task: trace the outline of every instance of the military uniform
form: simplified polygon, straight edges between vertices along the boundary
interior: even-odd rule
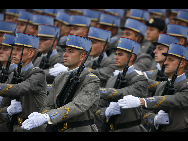
[[[45,69],[44,68],[45,75],[46,73],[46,78],[47,84],[52,84],[54,79],[54,76],[51,76],[49,73],[49,69],[53,68],[55,64],[59,63],[63,64],[63,57],[62,59],[55,48],[50,56],[49,61],[50,65],[49,68]],[[57,34],[57,39],[59,36],[59,34],[60,28],[58,27],[46,25],[39,25],[38,28],[39,29],[38,32],[38,36],[41,37],[53,37],[55,38]],[[42,56],[36,59],[33,65],[36,67],[39,67],[42,60],[42,58],[43,54]]]
[[[163,125],[163,131],[187,131],[188,126],[187,121],[187,114],[188,110],[187,105],[187,94],[188,88],[187,90],[188,79],[186,79],[185,72],[177,77],[174,83],[175,92],[171,94],[167,95],[163,94],[163,92],[165,88],[167,82],[165,81],[160,83],[157,88],[154,97],[146,98],[145,99],[145,104],[148,110],[167,110],[166,113],[168,113],[169,117],[169,124],[165,125]],[[182,55],[185,60],[188,60],[187,53],[187,49],[182,46],[178,44],[171,44],[169,49],[168,54],[173,55],[179,57]],[[142,117],[147,121],[148,125],[151,129],[155,129],[154,126],[154,118],[156,114],[149,112]]]
[[[61,122],[67,123],[67,125],[72,122],[77,122],[81,121],[94,119],[94,115],[93,114],[96,110],[99,100],[99,81],[98,77],[91,73],[86,69],[81,73],[80,79],[82,80],[80,85],[72,101],[69,103],[63,106],[64,107],[57,108],[56,101],[57,94],[60,92],[67,79],[70,72],[67,72],[57,76],[54,81],[50,93],[45,101],[43,106],[40,111],[43,113],[47,113],[50,117],[53,124],[57,124]],[[92,124],[91,125],[79,127],[73,127],[69,129],[65,130],[65,132],[90,132],[97,131],[96,125]],[[58,131],[62,131],[63,128],[58,130]]]
[[[97,120],[103,123],[107,122],[106,121],[106,117],[104,114],[108,106],[108,102],[112,102],[112,101],[116,102],[120,99],[127,95],[133,94],[131,95],[142,97],[146,97],[147,95],[147,87],[148,85],[146,77],[142,75],[138,75],[140,74],[137,70],[136,72],[133,65],[131,66],[130,66],[126,74],[125,78],[127,81],[126,87],[119,89],[117,89],[113,88],[115,83],[118,76],[118,75],[112,77],[108,80],[105,89],[101,88],[100,91],[100,100],[101,98],[100,104],[100,108],[96,113]],[[135,131],[137,132],[142,131],[146,131],[142,125],[141,124],[141,113],[142,109],[138,108],[134,108],[136,109],[121,109],[121,113],[120,115],[116,115],[114,121],[113,119],[113,124],[109,123],[111,124],[111,129],[114,130],[114,128],[118,132],[124,132],[124,131],[128,132]],[[120,38],[120,40],[117,48],[124,49],[125,47],[125,50],[130,52],[132,47],[134,47],[134,48],[133,52],[137,55],[139,50],[140,44],[136,43],[136,42],[126,38]]]
[[[0,106],[1,108],[0,112],[1,116],[1,121],[4,122],[4,121],[9,122],[8,120],[7,109],[10,104],[12,98],[13,99],[18,98],[22,105],[22,112],[17,114],[18,118],[18,122],[14,123],[13,131],[16,132],[25,131],[19,127],[18,128],[18,124],[21,125],[22,123],[27,117],[31,112],[38,111],[42,107],[44,100],[46,97],[46,82],[45,75],[44,71],[40,69],[33,66],[32,62],[21,68],[21,77],[23,76],[24,80],[20,83],[16,84],[11,84],[13,81],[14,72],[12,72],[9,76],[7,81],[6,84],[1,84],[0,94],[3,98],[2,102]],[[37,39],[39,40],[38,38],[34,36],[21,33],[17,33],[16,36],[15,44],[22,45],[24,44],[25,47],[31,46],[36,49],[38,48]],[[32,130],[33,131],[44,131],[44,126],[43,128],[42,126]]]

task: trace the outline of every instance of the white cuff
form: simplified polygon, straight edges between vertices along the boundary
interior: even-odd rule
[[[45,114],[41,114],[48,120],[48,124],[52,124],[52,122],[48,114],[44,113]]]
[[[147,103],[145,99],[143,98],[145,102],[145,106],[147,109]]]

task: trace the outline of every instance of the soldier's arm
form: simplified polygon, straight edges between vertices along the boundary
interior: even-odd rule
[[[52,122],[52,124],[56,124],[60,122],[69,120],[70,119],[83,113],[93,106],[93,104],[99,101],[99,80],[98,78],[87,82],[81,89],[81,90],[77,95],[71,102],[67,104],[62,107],[59,108],[46,111],[45,113],[49,115]],[[93,112],[95,112],[94,110]]]
[[[101,99],[104,99],[112,101],[117,101],[127,95],[132,95],[138,97],[147,97],[147,93],[148,85],[147,79],[143,76],[138,75],[133,79],[135,80],[131,80],[132,82],[130,86],[125,87],[121,89],[108,88],[102,89],[101,87],[100,92],[101,95],[100,96]]]
[[[43,83],[45,76],[44,72],[43,71],[38,69],[38,70],[34,71],[36,72],[32,74],[29,78],[22,82],[18,84],[0,84],[1,89],[0,90],[0,95],[4,97],[16,97],[23,96],[25,95],[39,92],[42,88],[43,87]]]

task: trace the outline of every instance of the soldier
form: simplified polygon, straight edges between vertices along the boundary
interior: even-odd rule
[[[180,25],[187,26],[188,28],[188,11],[180,9],[179,11],[178,9],[177,17],[172,20],[175,20],[175,24]]]
[[[164,20],[165,18],[166,13],[166,9],[148,9],[149,15],[149,20],[152,18],[160,18]]]
[[[33,24],[32,26],[33,21],[33,17],[34,15],[32,13],[23,11],[20,11],[19,14],[17,21],[17,32],[24,33],[22,32],[29,34],[33,34]]]
[[[107,43],[105,47],[105,45],[106,41],[108,43],[110,42],[111,32],[106,30],[100,29],[101,28],[90,27],[89,34],[88,33],[88,38],[92,39],[92,45],[91,43],[92,49],[92,50],[90,54],[93,58],[91,61],[86,62],[86,67],[89,67],[89,71],[93,73],[99,77],[100,81],[100,87],[105,87],[107,80],[112,76],[114,71],[118,68],[115,67],[115,62],[113,61],[108,57],[107,56],[105,51],[107,46]],[[101,56],[101,51],[103,51],[103,56],[101,61],[99,65],[98,63],[99,66],[96,65],[98,64],[94,64],[94,61],[98,62],[99,56]],[[94,66],[95,65],[97,66]]]
[[[118,103],[121,107],[126,109],[129,108],[133,108],[138,107],[140,106],[145,107],[149,110],[160,110],[157,114],[151,113],[146,113],[143,117],[147,122],[148,126],[152,129],[163,129],[159,131],[168,132],[187,132],[188,128],[187,119],[187,114],[188,110],[187,105],[187,94],[188,88],[187,90],[188,81],[186,78],[185,73],[184,73],[187,66],[187,62],[188,58],[187,53],[187,49],[183,46],[179,44],[173,43],[171,45],[170,43],[170,48],[167,54],[167,58],[164,64],[165,64],[165,72],[169,77],[168,81],[164,81],[159,84],[155,93],[154,97],[145,98],[141,98],[130,96],[126,96],[122,99],[118,101]]]
[[[129,17],[140,21],[140,22],[144,23],[149,20],[149,12],[145,10],[139,9],[130,9],[130,16]]]
[[[120,107],[116,104],[114,104],[115,100],[117,102],[118,100],[122,98],[126,95],[133,94],[136,96],[142,97],[146,97],[147,95],[147,85],[148,85],[146,77],[142,75],[140,71],[135,70],[133,65],[139,50],[140,46],[140,44],[132,40],[125,38],[120,37],[119,44],[118,44],[116,52],[116,56],[114,57],[115,61],[115,65],[119,68],[119,71],[115,73],[113,77],[112,77],[108,80],[105,88],[101,88],[100,91],[101,106],[105,106],[105,108],[100,108],[96,113],[96,117],[100,122],[105,123],[106,123],[106,119],[108,120],[112,131],[123,132],[139,132],[146,131],[142,125],[141,124],[141,119],[140,115],[141,113],[141,109],[121,110],[120,111]],[[128,71],[126,72],[125,79],[126,83],[123,87],[119,88],[114,88],[116,84],[118,75],[116,74],[122,74],[123,71],[126,65],[126,61],[128,64]],[[112,113],[114,112],[110,110],[114,108],[117,109],[117,113]],[[112,121],[110,118],[111,116],[115,115],[118,114],[118,116],[112,117]],[[111,102],[109,106],[107,102]],[[132,50],[133,49],[132,55],[131,53],[130,53]]]
[[[45,123],[54,125],[58,125],[58,131],[73,132],[90,132],[97,131],[96,127],[93,123],[94,115],[94,111],[95,113],[99,100],[99,80],[96,76],[91,73],[86,69],[81,72],[80,79],[82,80],[73,98],[70,102],[63,106],[58,108],[56,102],[56,98],[66,81],[72,71],[77,72],[78,68],[83,60],[84,61],[86,54],[89,50],[91,45],[91,41],[86,38],[78,36],[73,35],[69,35],[67,40],[65,52],[64,57],[64,63],[69,69],[68,73],[62,73],[56,77],[53,83],[52,89],[50,93],[45,101],[44,105],[41,109],[42,114],[40,113],[32,113],[24,123],[22,124],[22,128],[29,130],[34,127],[39,126]]]
[[[39,42],[39,38],[35,36],[30,35],[21,33],[17,33],[16,36],[15,44],[13,52],[13,60],[18,66],[19,68],[20,63],[19,59],[21,59],[22,64],[23,63],[22,67],[20,71],[20,77],[16,75],[15,76],[15,72],[10,74],[6,83],[7,84],[1,84],[1,88],[0,95],[4,97],[0,106],[1,108],[1,113],[0,111],[2,124],[7,121],[10,125],[9,130],[12,130],[10,126],[13,126],[13,132],[23,132],[24,130],[20,127],[22,123],[27,117],[29,114],[35,111],[39,111],[39,110],[43,104],[44,100],[46,97],[46,84],[45,75],[44,71],[38,68],[35,68],[32,63],[32,59],[37,52]],[[30,131],[44,131],[44,127],[41,126]],[[10,119],[17,113],[15,121],[13,120],[9,121],[9,117]],[[17,81],[19,78],[23,78],[21,82],[21,83]]]
[[[63,60],[58,53],[56,49],[56,45],[58,41],[59,34],[60,28],[58,27],[46,25],[39,25],[38,28],[38,35],[40,38],[39,40],[39,44],[38,51],[42,53],[42,56],[36,59],[33,65],[36,67],[42,67],[44,66],[40,66],[43,57],[45,54],[46,56],[49,51],[51,46],[52,46],[52,51],[53,49],[51,56],[50,54],[49,63],[49,67],[44,69],[45,75],[46,73],[46,78],[47,84],[52,84],[54,79],[54,76],[51,76],[49,72],[49,69],[54,67],[55,64],[59,63],[63,64]],[[53,43],[54,41],[54,45]]]
[[[91,23],[91,18],[86,16],[80,15],[73,15],[70,17],[70,21],[69,25],[71,30],[70,29],[70,34],[77,35],[81,36],[86,37]]]
[[[18,18],[20,10],[21,11],[25,11],[25,9],[6,9],[5,16],[5,21],[11,22],[15,22],[15,24]]]

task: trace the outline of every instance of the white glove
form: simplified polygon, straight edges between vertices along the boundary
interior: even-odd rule
[[[154,124],[158,129],[158,125],[165,125],[169,124],[169,117],[168,113],[166,113],[162,110],[161,109],[155,117],[154,120]]]
[[[11,101],[11,104],[7,109],[8,114],[11,116],[18,113],[22,112],[22,106],[20,101],[16,101],[16,99],[15,99]]]
[[[49,69],[49,74],[52,76],[56,76],[61,72],[66,72],[67,71],[67,67],[66,67],[63,65],[59,63],[58,63],[54,65],[54,68]]]
[[[131,95],[126,95],[128,96],[124,96],[123,99],[118,100],[118,102],[119,106],[125,109],[131,108],[135,108],[141,106],[141,103],[138,97],[135,97]]]
[[[30,119],[26,119],[22,124],[21,128],[24,129],[29,130],[36,127],[40,126],[45,123],[47,123],[50,119],[49,115],[45,114],[43,114],[36,112],[31,113],[28,117]]]
[[[121,114],[120,107],[117,102],[110,102],[110,104],[108,108],[106,109],[105,114],[108,120],[111,116],[115,115],[120,114]]]

